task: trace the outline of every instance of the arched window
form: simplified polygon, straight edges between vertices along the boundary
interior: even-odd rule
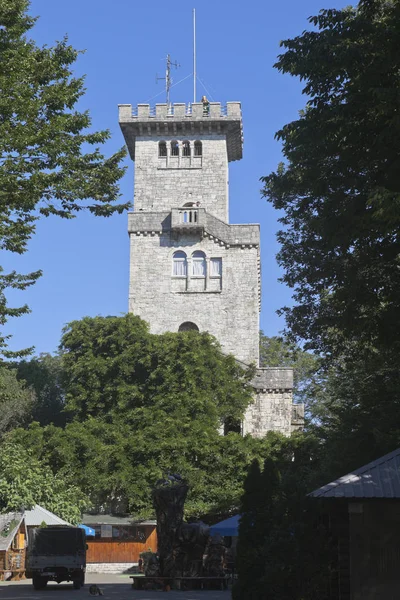
[[[199,329],[197,325],[195,323],[191,322],[185,322],[180,325],[178,330],[179,332],[188,331],[199,331]]]
[[[190,157],[191,153],[190,142],[186,140],[185,140],[182,145],[183,149],[183,156],[186,157]]]
[[[159,144],[159,157],[166,157],[167,155],[167,146],[165,141],[160,141]]]
[[[179,155],[179,146],[177,141],[171,141],[171,156],[178,157]]]
[[[195,251],[192,255],[192,275],[196,277],[206,277],[206,259],[205,254],[201,251]]]
[[[187,258],[185,252],[181,251],[176,251],[173,255],[173,269],[172,274],[176,277],[187,277]]]
[[[202,142],[200,141],[195,141],[194,144],[194,156],[202,156]]]

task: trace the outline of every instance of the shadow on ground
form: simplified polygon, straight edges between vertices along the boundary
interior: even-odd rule
[[[30,582],[5,582],[0,584],[0,600],[63,600],[67,598],[82,600],[83,597],[87,599],[102,600],[102,597],[89,595],[89,587],[92,583],[96,583],[102,590],[104,599],[119,600],[155,600],[159,599],[170,600],[229,600],[231,597],[231,591],[213,591],[209,590],[205,591],[198,590],[190,591],[173,591],[167,592],[145,591],[133,590],[129,581],[126,577],[112,582],[102,582],[100,576],[96,576],[96,581],[93,576],[88,578],[88,582],[84,587],[79,590],[74,590],[71,584],[58,584],[51,583],[43,590],[38,591],[34,590]]]

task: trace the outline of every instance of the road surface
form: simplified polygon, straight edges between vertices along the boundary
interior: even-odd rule
[[[79,590],[73,590],[72,583],[58,584],[51,582],[44,590],[35,591],[30,580],[18,582],[0,582],[0,600],[81,600],[85,599],[102,600],[100,596],[92,597],[89,593],[89,584],[96,584],[103,590],[104,600],[224,600],[231,600],[231,591],[195,591],[189,592],[181,591],[161,592],[132,590],[131,581],[127,575],[102,574],[91,574],[86,574],[86,585]]]

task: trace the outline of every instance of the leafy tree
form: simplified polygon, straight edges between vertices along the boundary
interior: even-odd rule
[[[17,511],[23,507],[27,509],[32,508],[35,504],[39,504],[69,522],[76,524],[80,521],[82,510],[88,507],[88,500],[76,486],[69,480],[67,472],[54,474],[45,461],[41,461],[19,443],[15,444],[8,441],[0,446],[0,512]]]
[[[89,112],[77,112],[75,105],[84,93],[84,79],[72,77],[72,66],[80,53],[69,45],[66,38],[52,47],[39,47],[27,36],[37,20],[28,14],[29,0],[0,0],[0,249],[21,254],[26,251],[28,241],[34,233],[38,218],[53,215],[69,219],[85,208],[95,215],[106,216],[125,210],[126,205],[116,203],[119,195],[118,182],[124,171],[119,164],[124,156],[124,149],[105,159],[98,147],[105,143],[110,135],[108,131],[91,132]],[[4,325],[8,318],[26,313],[29,309],[26,305],[16,308],[8,307],[5,293],[8,288],[24,289],[33,284],[42,273],[38,271],[23,275],[15,272],[5,273],[0,268],[0,324]],[[0,338],[0,352],[11,355],[6,349],[7,335]]]
[[[65,403],[63,385],[62,379],[63,375],[60,356],[54,356],[44,353],[36,357],[29,359],[21,360],[13,364],[16,371],[18,380],[26,384],[35,396],[35,401],[32,408],[31,416],[31,420],[37,421],[42,425],[47,425],[51,423],[62,427],[66,424],[67,414],[64,410]]]
[[[397,116],[400,86],[400,6],[396,0],[361,0],[357,7],[340,10],[324,10],[309,20],[317,30],[303,32],[300,36],[281,42],[285,50],[275,65],[279,71],[300,77],[305,83],[303,91],[308,97],[306,107],[298,119],[286,125],[276,135],[282,142],[286,164],[265,178],[265,197],[284,213],[281,222],[285,227],[277,234],[282,247],[277,258],[284,270],[283,281],[294,290],[294,307],[284,309],[291,334],[306,341],[306,347],[317,349],[330,357],[346,352],[353,341],[372,351],[391,348],[398,356],[400,333],[399,265],[400,247],[399,227],[400,223],[400,123]]]
[[[282,43],[284,50],[275,66],[281,71],[302,78],[308,101],[299,118],[283,127],[277,134],[283,145],[285,163],[265,178],[264,194],[275,207],[283,211],[282,228],[278,235],[281,246],[277,259],[284,270],[283,280],[293,289],[294,306],[284,308],[291,340],[305,340],[305,349],[315,349],[320,357],[324,380],[322,389],[316,389],[315,394],[323,394],[322,427],[318,433],[324,441],[327,471],[340,475],[398,446],[400,442],[398,427],[400,400],[399,385],[400,340],[399,267],[400,245],[400,188],[398,174],[400,170],[400,123],[397,117],[400,86],[400,5],[396,0],[361,0],[357,7],[340,10],[324,10],[309,20],[315,29]]]
[[[237,569],[239,578],[233,592],[234,600],[245,598],[252,600],[262,600],[265,596],[265,591],[261,588],[259,580],[265,569],[265,558],[263,550],[266,536],[270,527],[268,527],[275,517],[272,502],[279,486],[280,474],[275,462],[270,458],[266,458],[264,465],[264,472],[261,471],[258,459],[252,462],[244,484],[244,490],[240,510],[239,539],[237,550]]]
[[[319,504],[314,500],[308,499],[306,493],[315,488],[321,473],[319,467],[320,443],[310,435],[298,434],[290,438],[269,434],[275,441],[273,450],[265,461],[263,472],[253,464],[246,480],[241,506],[238,548],[238,581],[233,590],[234,600],[263,600],[267,598],[273,600],[316,600],[327,597],[326,593],[330,583],[330,577],[335,567],[335,553],[323,524],[319,517]]]
[[[372,353],[367,356],[361,353],[358,357],[344,357],[331,368],[325,380],[324,397],[320,403],[327,409],[321,414],[315,432],[323,442],[322,452],[325,475],[324,483],[341,476],[391,451],[400,445],[400,430],[399,425],[400,403],[399,387],[400,383],[400,375],[397,365],[389,363],[386,353]]]
[[[63,367],[65,374],[66,406],[80,420],[88,417],[103,416],[118,418],[134,426],[146,416],[147,428],[154,427],[154,436],[158,437],[157,431],[163,419],[164,436],[169,431],[171,439],[185,428],[193,429],[201,418],[201,438],[207,430],[217,430],[222,422],[228,419],[240,419],[252,397],[250,382],[253,373],[252,369],[245,370],[238,365],[233,356],[221,354],[217,341],[206,333],[190,332],[150,335],[146,323],[131,313],[123,317],[85,318],[71,323],[65,328],[61,343]]]
[[[6,432],[12,429],[29,422],[33,406],[35,402],[35,394],[25,386],[23,382],[18,381],[15,371],[6,364],[0,364],[0,437]]]
[[[9,435],[8,440],[31,449],[35,456],[49,464],[54,473],[69,472],[97,507],[106,506],[115,512],[128,512],[144,516],[152,515],[151,488],[165,471],[178,472],[188,479],[192,490],[186,507],[188,515],[221,514],[238,505],[243,481],[248,464],[254,456],[262,456],[266,450],[262,440],[254,440],[232,433],[223,438],[219,432],[222,421],[240,419],[252,397],[250,382],[254,370],[242,370],[233,357],[222,354],[216,341],[209,335],[196,332],[168,333],[158,336],[149,334],[147,324],[131,313],[123,317],[87,318],[71,323],[65,328],[61,344],[61,369],[67,409],[71,418],[64,429],[50,425],[42,428],[36,422],[25,431],[18,430]],[[41,365],[34,360],[22,364],[21,374],[34,383],[39,392],[43,389]]]
[[[65,430],[54,426],[40,427],[36,422],[25,430],[18,429],[11,432],[6,438],[16,446],[28,447],[36,458],[47,463],[54,473],[65,472],[73,476],[74,482],[89,496],[95,509],[102,507],[112,512],[129,512],[137,516],[148,517],[153,515],[151,489],[154,484],[166,471],[178,472],[189,481],[190,490],[185,509],[187,517],[223,518],[238,509],[244,481],[249,463],[255,456],[261,461],[272,449],[271,443],[234,433],[223,436],[216,433],[198,443],[189,430],[185,444],[184,433],[170,440],[162,436],[162,420],[158,428],[160,433],[144,445],[142,441],[152,433],[147,430],[145,419],[140,425],[145,430],[143,436],[130,426],[121,422],[108,424],[102,418],[91,418],[83,422],[75,421],[66,425]]]

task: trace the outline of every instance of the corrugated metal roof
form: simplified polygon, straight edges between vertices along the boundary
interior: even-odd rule
[[[0,514],[0,551],[4,551],[8,550],[15,535],[23,519],[23,513],[10,512],[5,514]],[[4,538],[3,534],[4,530],[8,531],[7,530],[14,521],[15,522],[12,528],[9,532]]]
[[[40,526],[44,521],[48,525],[65,525],[69,526],[72,525],[39,505],[35,505],[31,510],[25,510],[25,522],[27,526]]]
[[[346,475],[310,493],[309,496],[313,497],[328,498],[385,498],[389,499],[400,498],[400,448]]]

